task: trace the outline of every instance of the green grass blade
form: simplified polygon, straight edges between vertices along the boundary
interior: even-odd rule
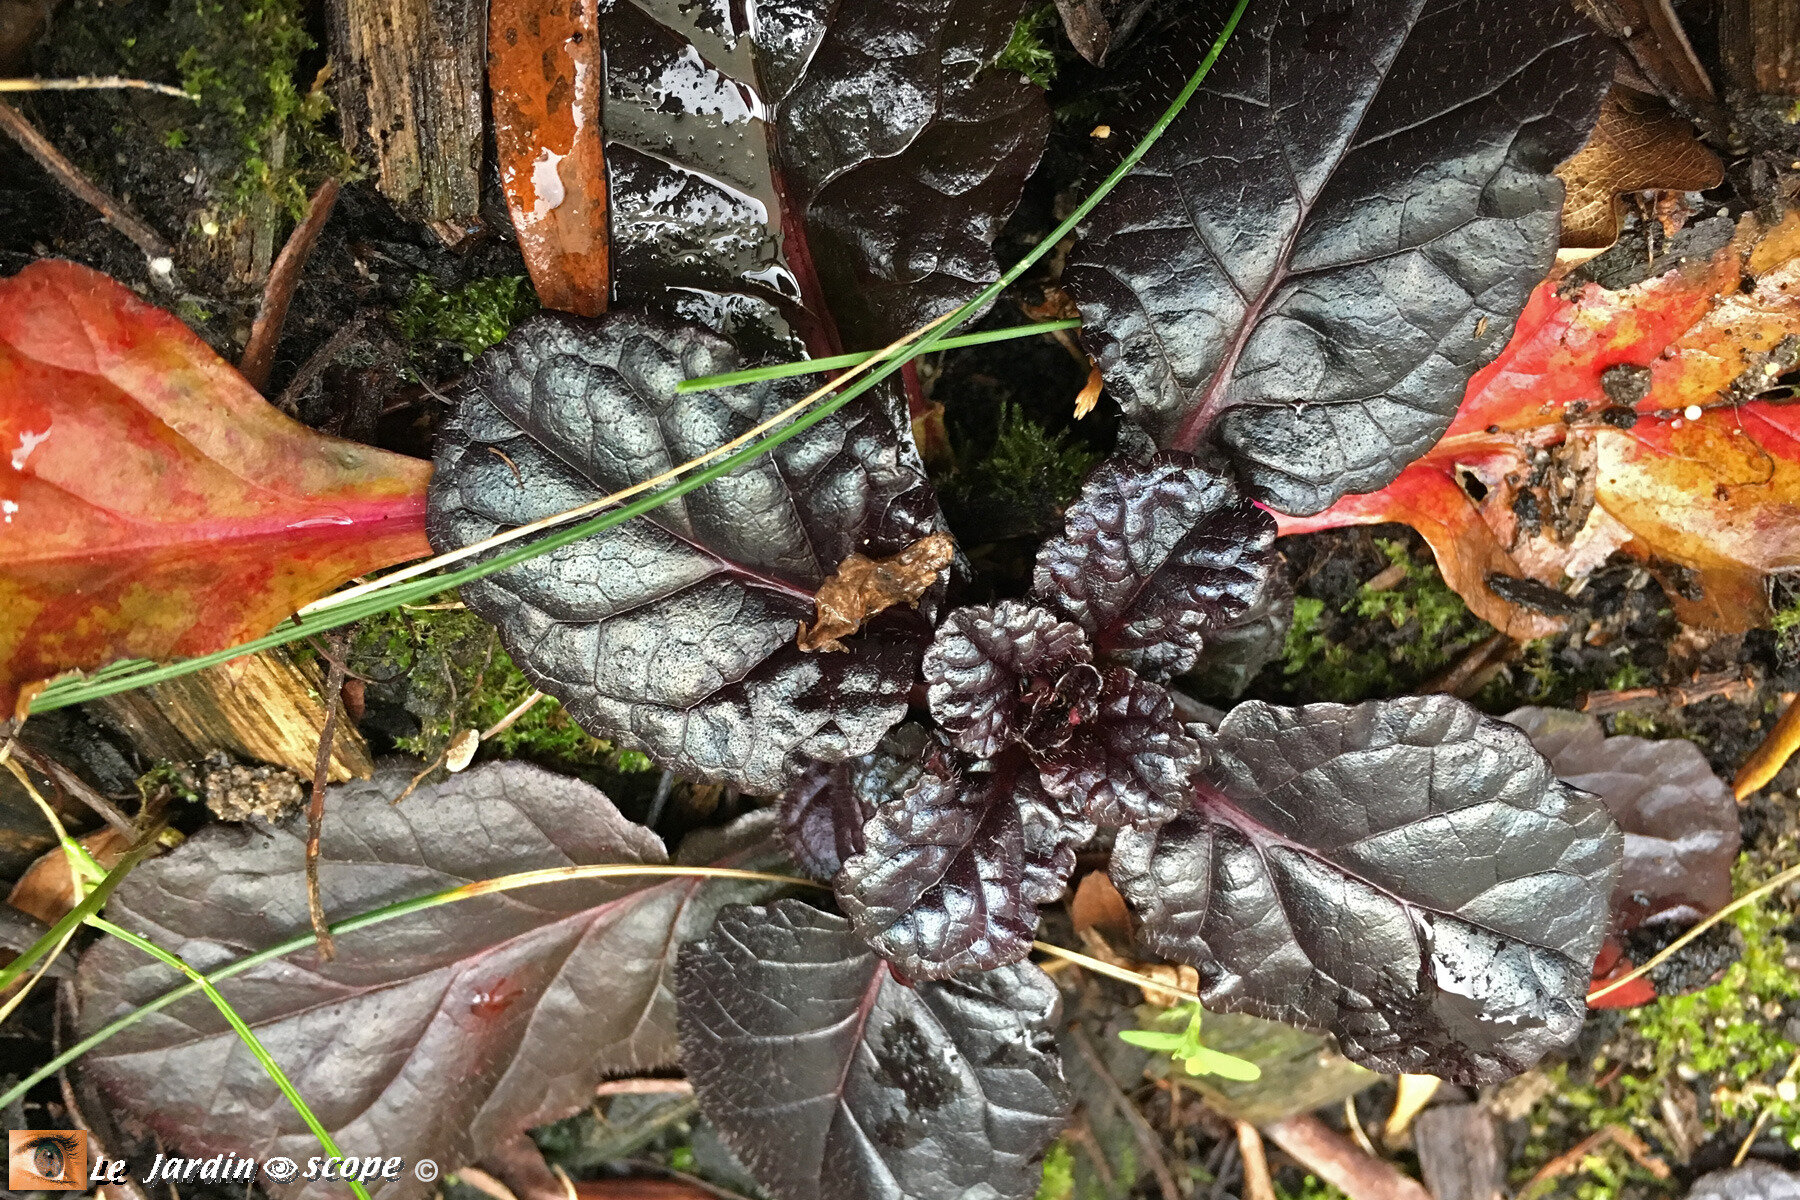
[[[740,371],[691,379],[677,385],[676,394],[689,394],[729,387],[845,369],[860,365],[880,352],[865,352],[752,368]],[[939,344],[938,350],[960,349],[1081,328],[1080,319],[1069,319],[1030,324],[949,337]]]
[[[1239,0],[1203,62],[1174,101],[1128,155],[1061,225],[996,280],[932,331],[902,347],[851,386],[829,398],[782,429],[698,473],[614,511],[501,552],[483,562],[441,575],[409,580],[303,618],[297,617],[264,637],[201,657],[109,675],[104,669],[90,678],[53,684],[33,699],[31,712],[44,712],[177,678],[235,658],[293,642],[481,578],[618,525],[715,480],[813,426],[898,371],[911,359],[940,348],[950,332],[982,310],[1067,236],[1135,168],[1195,94],[1232,35],[1250,0]]]
[[[59,920],[29,948],[0,970],[0,990],[3,990],[53,948],[57,946],[82,923],[98,912],[112,892],[125,877],[156,845],[154,835],[144,838],[124,855],[116,866],[73,908]]]
[[[268,1052],[255,1033],[208,980],[180,958],[140,936],[96,916],[88,919],[89,924],[131,945],[192,979],[206,994],[297,1112],[330,1157],[343,1158],[342,1153],[331,1136],[278,1064]],[[354,1180],[345,1180],[358,1200],[371,1200],[363,1184]]]

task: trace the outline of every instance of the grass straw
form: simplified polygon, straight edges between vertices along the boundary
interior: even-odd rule
[[[438,576],[405,579],[347,600],[328,597],[323,608],[300,615],[263,637],[200,657],[162,665],[139,662],[101,670],[88,678],[59,680],[32,699],[30,712],[45,712],[177,678],[235,658],[290,643],[487,576],[598,533],[645,513],[719,478],[807,430],[901,369],[907,361],[942,347],[952,330],[974,316],[1068,236],[1137,165],[1166,131],[1199,88],[1232,35],[1250,0],[1239,0],[1199,68],[1168,108],[1113,172],[1055,230],[974,299],[891,349],[885,357],[860,365],[867,373],[777,432],[680,481],[622,507],[493,556],[484,562]],[[824,390],[847,383],[838,379]]]
[[[142,937],[96,916],[88,919],[88,924],[135,947],[151,957],[189,977],[205,993],[296,1111],[329,1155],[341,1159],[343,1155],[330,1134],[251,1028],[207,979],[180,958]],[[371,1200],[363,1184],[355,1180],[343,1180],[359,1200]]]
[[[683,381],[675,387],[677,394],[690,394],[859,366],[882,352],[843,354],[842,355],[760,367]],[[945,351],[1079,329],[1082,323],[1078,318],[1030,324],[949,337],[938,344],[938,349]]]

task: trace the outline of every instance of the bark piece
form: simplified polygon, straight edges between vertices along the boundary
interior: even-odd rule
[[[1337,1133],[1311,1114],[1299,1114],[1264,1126],[1261,1132],[1314,1174],[1343,1191],[1352,1200],[1433,1200],[1425,1188],[1387,1163],[1364,1152],[1345,1136]]]
[[[331,65],[346,150],[375,168],[379,191],[411,217],[432,224],[469,222],[479,210],[483,136],[485,6],[477,0],[327,0]]]
[[[1427,1109],[1416,1118],[1413,1125],[1414,1140],[1426,1184],[1435,1200],[1496,1200],[1503,1195],[1504,1159],[1496,1119],[1480,1104],[1446,1104]]]
[[[1756,92],[1792,96],[1800,95],[1800,0],[1724,0],[1720,28],[1720,48],[1727,78],[1733,86]]]
[[[320,697],[322,682],[316,669],[296,663],[285,651],[277,650],[244,657],[147,688],[120,693],[94,702],[102,718],[117,727],[147,759],[182,762],[198,759],[215,750],[225,750],[238,757],[278,764],[310,779],[326,712]],[[373,767],[368,746],[354,726],[342,725],[335,733],[330,772],[332,782],[370,777]]]
[[[605,311],[610,298],[607,184],[599,122],[605,71],[596,0],[573,0],[565,6],[544,5],[528,0],[495,0],[489,13],[489,73],[502,184],[522,252],[539,299],[547,307],[594,317]]]

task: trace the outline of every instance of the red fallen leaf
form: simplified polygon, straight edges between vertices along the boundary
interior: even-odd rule
[[[572,0],[565,5],[531,3],[527,0],[493,0],[489,16],[489,79],[502,184],[526,266],[543,305],[592,317],[606,311],[609,294],[607,186],[599,121],[604,68],[596,0]]]
[[[1631,972],[1634,968],[1632,961],[1624,956],[1623,948],[1616,937],[1609,936],[1603,943],[1593,970],[1590,986],[1590,995]],[[1588,1007],[1594,1009],[1638,1007],[1657,998],[1657,991],[1646,975],[1588,1001]]]
[[[92,669],[120,657],[169,658],[210,652],[266,632],[294,610],[359,573],[431,553],[423,532],[428,463],[315,433],[280,413],[174,316],[146,304],[104,274],[67,262],[44,260],[0,282],[0,714],[12,712],[26,686],[64,671]]]
[[[1736,631],[1766,618],[1765,574],[1800,565],[1800,407],[1756,398],[1800,357],[1800,214],[1768,230],[1747,216],[1733,241],[1710,258],[1616,292],[1589,282],[1574,292],[1554,279],[1538,287],[1503,354],[1472,379],[1461,411],[1440,443],[1381,492],[1349,497],[1312,518],[1279,517],[1282,534],[1395,520],[1413,525],[1431,544],[1445,578],[1477,614],[1514,638],[1540,637],[1562,627],[1563,616],[1502,576],[1556,587],[1583,576],[1621,547],[1647,561],[1661,576],[1679,615],[1687,622]]]

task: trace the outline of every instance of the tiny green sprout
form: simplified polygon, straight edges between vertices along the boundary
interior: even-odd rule
[[[1203,1011],[1198,1004],[1189,1003],[1178,1006],[1159,1019],[1171,1023],[1187,1016],[1186,1028],[1180,1034],[1160,1031],[1130,1030],[1121,1031],[1118,1036],[1127,1043],[1154,1051],[1168,1052],[1173,1059],[1182,1061],[1189,1075],[1214,1075],[1235,1081],[1250,1082],[1261,1078],[1260,1067],[1244,1059],[1207,1048],[1201,1044],[1200,1034]]]

